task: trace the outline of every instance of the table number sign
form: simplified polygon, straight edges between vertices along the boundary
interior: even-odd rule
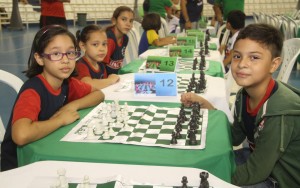
[[[193,58],[194,56],[194,47],[192,46],[171,46],[169,49],[169,53],[170,57],[178,56],[184,58]]]
[[[177,57],[170,57],[152,56],[148,56],[147,59],[145,69],[146,67],[146,70],[160,71],[173,72],[177,69],[177,65],[178,59]]]
[[[177,45],[188,46],[195,46],[193,47],[197,48],[197,42],[198,44],[197,40],[198,41],[196,36],[189,36],[185,37],[177,37]]]
[[[177,96],[177,77],[175,73],[136,73],[134,76],[134,95],[151,96]]]
[[[204,41],[205,39],[205,33],[203,31],[199,30],[186,30],[187,37],[188,36],[196,36],[199,42],[200,41]]]

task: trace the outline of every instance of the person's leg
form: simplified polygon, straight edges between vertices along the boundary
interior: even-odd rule
[[[192,22],[192,29],[198,29],[199,27],[199,26],[198,22]]]

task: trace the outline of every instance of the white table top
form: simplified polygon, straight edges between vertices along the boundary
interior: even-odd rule
[[[66,176],[69,183],[81,183],[85,175],[89,176],[90,182],[92,184],[99,183],[120,175],[125,182],[133,185],[145,184],[163,186],[180,186],[182,185],[181,181],[183,176],[186,176],[188,180],[188,186],[193,186],[198,187],[200,183],[199,173],[205,171],[203,170],[194,168],[172,167],[154,166],[132,165],[98,163],[73,162],[57,161],[41,161],[15,169],[3,172],[0,173],[0,187],[14,188],[18,187],[43,188],[49,188],[58,177],[57,170],[63,168],[66,170]],[[224,181],[209,173],[208,181],[210,186],[216,188],[232,188],[237,187]]]
[[[152,96],[154,97],[146,96],[148,97],[142,96],[135,96],[133,90],[134,74],[133,73],[129,74],[120,75],[120,81],[117,83],[101,90],[105,93],[105,100],[115,100],[136,101],[159,102],[173,102],[180,103],[180,95],[174,96]],[[206,92],[200,95],[207,99],[209,101],[218,109],[224,112],[227,116],[229,121],[232,122],[233,120],[226,97],[225,80],[222,78],[206,75],[207,82],[206,87],[207,87]],[[126,83],[131,83],[131,89],[124,91],[116,91]],[[184,74],[180,74],[180,76],[184,76]]]

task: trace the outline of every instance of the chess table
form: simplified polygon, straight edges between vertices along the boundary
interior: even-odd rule
[[[137,73],[138,72],[140,71],[140,68],[144,66],[146,60],[141,59],[137,59],[124,66],[119,70],[119,74]],[[205,70],[205,74],[208,75],[216,77],[220,77],[223,78],[224,76],[223,70],[221,64],[217,61],[212,60],[208,60],[209,66],[207,70]],[[187,69],[179,70],[178,74],[190,74],[193,72],[199,72],[197,71],[193,71],[192,69],[188,70]],[[193,59],[191,58],[182,59],[182,61],[186,63],[190,63],[190,66],[194,65],[193,64]],[[200,61],[200,57],[198,57],[198,61]],[[180,59],[179,61],[181,61]]]
[[[235,165],[233,157],[230,135],[230,126],[226,116],[223,112],[216,110],[208,110],[208,121],[206,141],[206,148],[202,150],[186,150],[170,148],[157,147],[133,145],[110,143],[88,143],[66,142],[60,141],[78,122],[62,127],[51,134],[39,140],[21,147],[17,147],[19,165],[22,166],[39,161],[51,160],[66,161],[92,162],[99,163],[129,164],[144,165],[166,166],[183,167],[188,167],[204,169],[225,181],[230,182]],[[178,107],[180,103],[172,103],[136,102],[128,102],[128,105],[148,105],[153,104],[162,107]],[[93,108],[80,110],[80,116],[84,118]]]
[[[188,181],[187,186],[197,188],[200,184],[200,173],[205,172],[209,174],[208,180],[210,187],[221,188],[235,188],[237,187],[220,179],[213,174],[202,169],[179,167],[151,166],[118,164],[99,163],[79,162],[57,161],[40,161],[15,169],[3,172],[0,173],[0,177],[1,187],[19,187],[42,188],[49,188],[53,183],[57,181],[58,177],[57,171],[60,169],[65,169],[65,178],[66,178],[70,188],[74,188],[78,185],[83,183],[84,176],[88,176],[90,183],[89,188],[94,188],[98,187],[105,188],[114,188],[117,181],[120,186],[117,187],[132,188],[162,188],[181,187],[182,176],[186,176]]]

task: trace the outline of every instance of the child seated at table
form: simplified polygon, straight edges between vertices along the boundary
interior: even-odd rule
[[[180,12],[182,11],[178,10],[174,10],[173,13],[172,17],[173,16],[170,20],[169,18],[168,25],[170,33],[179,33],[180,31],[180,23],[179,25]]]
[[[254,185],[261,185],[261,187],[268,187],[267,185],[273,185],[269,187],[297,187],[300,185],[300,162],[299,158],[300,148],[300,91],[293,87],[281,82],[275,81],[271,76],[281,64],[281,54],[283,43],[283,38],[280,32],[272,26],[265,24],[251,24],[240,31],[233,48],[233,58],[231,64],[232,74],[237,84],[243,87],[237,94],[235,105],[234,122],[231,127],[232,139],[232,144],[238,147],[246,138],[249,144],[249,148],[244,148],[234,151],[237,166],[235,172],[232,177],[232,183],[239,186]],[[199,102],[203,108],[214,109],[213,105],[203,98],[193,93],[187,93],[182,95],[181,100],[185,105],[189,105],[193,102]]]
[[[13,108],[12,112],[1,147],[1,165],[2,171],[12,169],[18,167],[17,156],[17,146],[21,146],[39,140],[63,126],[69,125],[80,118],[78,110],[96,105],[104,100],[104,94],[100,91],[72,77],[75,67],[76,59],[81,54],[77,50],[76,39],[73,34],[63,27],[56,25],[50,25],[39,30],[34,38],[28,63],[28,70],[24,72],[29,79],[26,81],[20,90]]]
[[[144,30],[140,40],[138,53],[139,55],[148,50],[150,46],[163,46],[176,43],[176,38],[171,36],[170,36],[163,38],[159,38],[158,31],[160,30],[161,26],[161,19],[159,14],[155,13],[150,13],[146,15],[145,15],[142,21],[142,27]]]
[[[232,58],[233,50],[233,46],[240,30],[245,27],[245,20],[246,16],[242,11],[238,10],[234,10],[229,12],[226,24],[226,30],[227,28],[230,32],[231,37],[228,41],[226,45],[225,44],[220,46],[219,50],[222,55],[223,51],[225,54],[225,56],[223,62],[226,72],[228,72]]]
[[[84,53],[84,56],[77,60],[76,66],[76,70],[78,75],[77,78],[82,81],[91,85],[95,88],[100,89],[104,88],[111,85],[115,83],[119,80],[119,76],[115,74],[111,74],[107,76],[106,64],[102,62],[105,57],[107,53],[107,39],[106,32],[96,25],[88,25],[82,29],[82,31],[78,30],[76,33],[77,40],[80,48]]]
[[[107,54],[104,60],[104,61],[107,65],[107,73],[108,75],[113,74],[118,74],[119,69],[122,67],[125,54],[125,52],[128,42],[128,37],[126,34],[132,29],[133,25],[134,17],[134,13],[132,9],[126,6],[121,6],[117,8],[116,8],[111,19],[113,25],[106,28],[106,32],[108,39],[108,49]]]

